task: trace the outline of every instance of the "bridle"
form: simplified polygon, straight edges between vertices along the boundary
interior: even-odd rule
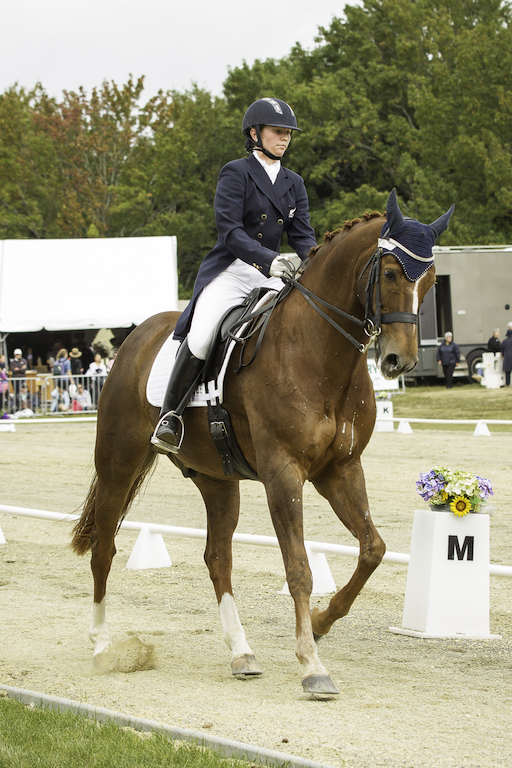
[[[382,313],[380,286],[380,277],[382,258],[386,253],[380,245],[375,250],[361,271],[357,282],[358,284],[369,267],[369,272],[365,290],[366,295],[365,314],[362,320],[352,315],[322,299],[307,288],[296,277],[282,276],[285,287],[274,299],[237,322],[230,328],[228,334],[231,339],[241,342],[244,347],[247,340],[259,330],[259,336],[253,355],[248,363],[240,363],[236,371],[251,364],[257,355],[269,320],[273,310],[293,289],[297,289],[314,310],[362,353],[366,352],[370,346],[381,334],[383,324],[398,323],[418,324],[418,314],[410,312],[394,312]],[[322,307],[363,329],[369,340],[364,344],[360,342],[324,311]],[[247,326],[247,333],[241,336],[234,336],[239,327],[259,318],[259,322],[251,327]],[[243,348],[240,355],[241,362]],[[375,312],[372,310],[375,303]]]

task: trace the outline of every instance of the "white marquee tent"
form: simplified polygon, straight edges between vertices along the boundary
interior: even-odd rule
[[[51,331],[111,328],[128,328],[159,312],[178,309],[177,247],[176,236],[132,238],[100,238],[57,240],[0,240],[0,336],[4,337],[9,333],[31,332],[45,329]]]

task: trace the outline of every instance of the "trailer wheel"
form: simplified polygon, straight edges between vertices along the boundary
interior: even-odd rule
[[[486,351],[486,349],[475,349],[470,352],[466,355],[466,359],[468,370],[468,378],[469,382],[473,382],[473,375],[477,375],[477,369],[482,366],[483,361],[482,356]]]

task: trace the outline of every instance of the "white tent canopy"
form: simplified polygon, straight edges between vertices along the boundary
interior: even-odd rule
[[[132,327],[160,311],[178,310],[177,245],[176,237],[106,238],[43,240],[0,240],[0,333],[72,330]]]

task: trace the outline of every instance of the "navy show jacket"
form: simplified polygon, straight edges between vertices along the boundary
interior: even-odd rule
[[[273,185],[258,159],[251,156],[233,161],[221,168],[215,195],[215,209],[218,240],[214,247],[203,259],[196,278],[192,299],[178,321],[174,334],[176,338],[183,339],[188,332],[196,300],[201,290],[237,258],[243,260],[269,278],[269,268],[274,258],[279,254],[283,232],[287,233],[288,244],[302,259],[306,258],[312,248],[317,246],[314,230],[310,226],[308,197],[302,177],[282,166]]]

